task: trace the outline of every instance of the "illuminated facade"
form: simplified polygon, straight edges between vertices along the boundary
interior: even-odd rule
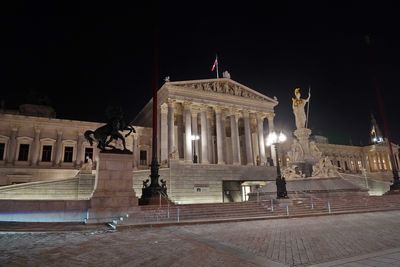
[[[165,82],[158,92],[158,158],[161,164],[160,175],[167,183],[169,198],[179,203],[238,201],[246,199],[246,193],[252,190],[253,186],[275,180],[276,174],[274,164],[277,160],[270,147],[266,147],[265,138],[269,131],[274,130],[275,106],[279,104],[276,98],[263,95],[229,78],[171,82]],[[93,159],[95,164],[98,151],[96,147],[90,147],[82,134],[87,130],[93,130],[104,124],[100,123],[68,120],[43,117],[22,115],[17,112],[1,111],[0,116],[0,185],[62,179],[76,176],[87,155]],[[387,146],[383,143],[364,147],[329,144],[325,139],[316,137],[316,144],[324,156],[328,156],[334,164],[346,172],[359,173],[365,168],[368,173],[387,173],[392,169]],[[152,100],[133,120],[137,132],[127,138],[127,147],[133,151],[132,162],[134,188],[139,198],[141,194],[142,181],[148,179],[151,156]],[[285,167],[291,140],[280,148],[279,160]],[[395,161],[399,165],[398,146],[393,145]]]

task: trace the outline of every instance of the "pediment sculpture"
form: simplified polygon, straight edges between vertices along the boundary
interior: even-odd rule
[[[247,98],[270,102],[268,99],[256,94],[241,86],[233,83],[229,81],[222,81],[203,82],[195,83],[190,83],[175,85],[174,86],[190,88],[207,92],[211,92],[227,94],[234,96],[244,97]]]

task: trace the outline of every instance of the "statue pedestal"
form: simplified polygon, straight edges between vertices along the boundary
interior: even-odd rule
[[[88,211],[88,218],[87,223],[96,223],[109,222],[116,218],[123,217],[128,214],[137,210],[138,203],[138,199],[133,189],[132,158],[132,154],[99,153],[99,158],[93,195],[90,201],[90,207]]]
[[[312,174],[312,167],[315,162],[315,160],[312,155],[312,151],[311,151],[309,138],[311,134],[311,130],[307,128],[301,128],[295,130],[294,133],[301,147],[302,151],[301,156],[297,157],[296,161],[290,163],[291,167],[296,166],[298,171],[301,171],[301,175],[302,174],[306,177],[310,177]],[[296,173],[297,175],[300,173]]]
[[[296,129],[294,132],[294,134],[297,138],[300,144],[303,149],[304,155],[306,158],[309,154],[310,155],[309,136],[310,136],[312,131],[310,129],[304,128],[299,128],[301,129]]]

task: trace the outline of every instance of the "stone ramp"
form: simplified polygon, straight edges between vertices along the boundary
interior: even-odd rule
[[[337,195],[356,194],[362,196],[367,194],[368,190],[341,177],[321,178],[317,178],[311,177],[309,178],[303,178],[288,180],[286,180],[286,186],[289,197],[303,197],[305,193],[315,195],[315,196],[326,197]],[[257,192],[249,193],[249,200],[264,199],[276,198],[276,182],[269,182]]]
[[[363,188],[348,181],[340,177],[333,178],[311,178],[299,180],[287,180],[287,192],[294,191],[324,191],[347,190],[359,190]],[[270,186],[267,190],[276,192],[276,187],[274,184],[275,188],[271,188]]]
[[[78,176],[61,180],[33,182],[0,187],[0,199],[25,200],[27,199],[32,200],[68,200],[89,199],[93,191],[94,187],[95,175],[78,175]]]
[[[369,174],[365,177],[361,175],[348,174],[342,173],[341,176],[344,179],[362,188],[364,188],[368,190],[368,194],[370,195],[374,195],[378,196],[382,195],[390,189],[390,182],[382,180],[376,180],[375,178],[371,178]]]

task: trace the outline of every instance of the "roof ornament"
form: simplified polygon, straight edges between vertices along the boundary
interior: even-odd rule
[[[231,75],[230,74],[227,70],[223,72],[223,78],[226,78],[231,79]]]

